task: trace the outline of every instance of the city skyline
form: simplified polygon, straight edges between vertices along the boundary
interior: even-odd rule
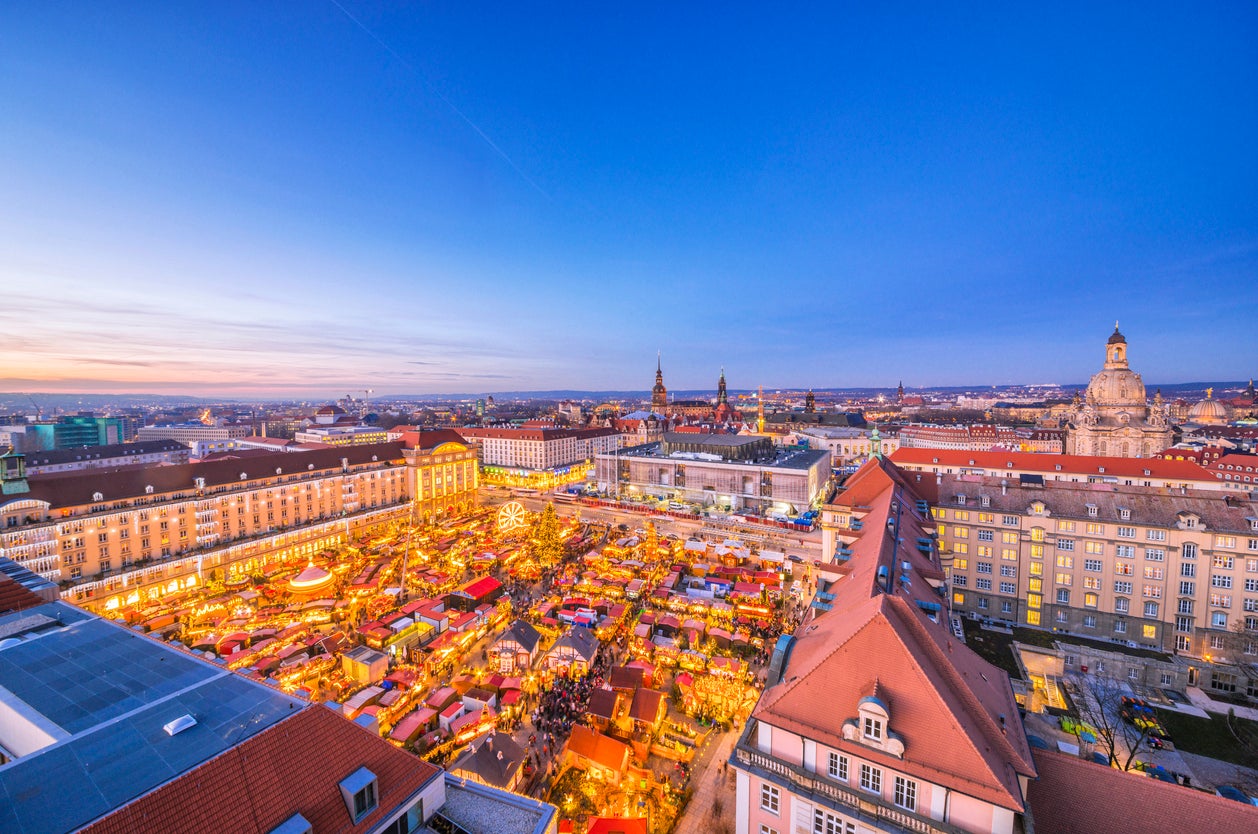
[[[10,41],[0,58],[3,180],[0,390],[319,398],[361,389],[420,394],[505,390],[647,390],[659,350],[669,390],[708,390],[724,365],[732,388],[938,386],[1087,381],[1116,318],[1131,342],[1131,366],[1150,381],[1251,378],[1255,369],[1242,350],[1258,299],[1258,163],[1255,159],[1258,12],[1243,4],[1200,9],[972,11],[903,20],[871,9],[823,9],[777,19],[735,6],[718,17],[684,9],[562,13],[432,7],[401,12],[346,1],[293,10],[159,8],[127,13],[34,7],[3,12]]]

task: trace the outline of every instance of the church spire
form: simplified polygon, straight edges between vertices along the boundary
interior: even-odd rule
[[[718,405],[725,404],[727,403],[727,390],[724,369],[722,365],[718,385]]]

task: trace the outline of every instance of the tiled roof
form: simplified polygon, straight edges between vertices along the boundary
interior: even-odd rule
[[[930,521],[918,513],[910,476],[884,460],[871,460],[849,479],[849,488],[836,502],[866,509],[862,533],[850,546],[853,553],[843,568],[844,575],[827,588],[833,595],[831,610],[806,621],[797,632],[781,680],[766,689],[753,714],[758,719],[811,738],[995,804],[1020,811],[1025,807],[1018,776],[1035,774],[1007,674],[983,660],[925,615],[920,605],[939,602],[929,581],[943,578],[932,558],[917,550],[915,543]],[[858,717],[858,702],[876,688],[890,711],[889,727],[904,740],[903,760],[843,737],[843,722]],[[898,542],[889,532],[898,523]]]
[[[324,707],[313,704],[197,768],[191,770],[82,830],[86,834],[130,834],[141,831],[159,831],[169,834],[224,834],[232,832],[265,834],[298,812],[321,834],[367,831],[433,779],[444,778],[441,769],[398,749]],[[337,783],[364,766],[377,777],[378,808],[356,825],[351,820]]]
[[[464,438],[531,440],[550,441],[570,438],[589,439],[618,434],[614,429],[604,428],[581,429],[539,428],[489,428],[467,427],[456,430]]]
[[[1054,751],[1037,750],[1034,757],[1039,777],[1029,785],[1028,793],[1036,834],[1092,834],[1096,832],[1139,832],[1143,834],[1182,834],[1185,830],[1216,833],[1258,831],[1258,807],[1106,766]]]
[[[1014,452],[988,452],[900,447],[891,456],[891,460],[900,467],[935,466],[941,467],[998,469],[1003,470],[1068,474],[1166,480],[1175,482],[1214,481],[1213,477],[1200,466],[1190,461],[1169,461],[1159,458],[1130,458]]]
[[[31,476],[28,480],[31,492],[16,497],[46,501],[54,508],[93,504],[93,493],[100,492],[105,503],[143,496],[147,487],[151,486],[155,495],[196,490],[196,478],[205,478],[206,488],[275,477],[277,468],[287,474],[314,474],[321,471],[340,469],[344,458],[351,466],[402,459],[400,443],[381,443],[296,453],[277,453],[240,460],[220,460],[190,464],[112,469],[101,468],[74,472]]]
[[[189,450],[185,444],[169,439],[147,441],[31,452],[25,454],[27,469],[83,461],[95,461],[163,453],[187,454]]]
[[[959,507],[956,496],[965,496],[967,509],[979,507],[998,512],[1024,513],[1033,502],[1042,502],[1049,518],[1092,520],[1175,527],[1178,513],[1185,512],[1197,515],[1205,529],[1217,532],[1250,532],[1250,518],[1258,517],[1258,502],[1244,500],[1221,491],[1187,490],[1183,492],[1156,487],[1098,485],[1070,482],[1045,481],[1043,485],[1023,486],[1016,481],[1002,485],[1000,477],[941,475],[937,484],[935,475],[923,474],[923,491],[938,492],[937,503],[942,506]],[[909,473],[910,480],[919,473]]]

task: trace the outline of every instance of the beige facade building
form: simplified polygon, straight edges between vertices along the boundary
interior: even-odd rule
[[[1258,673],[1226,683],[1218,663],[1244,667],[1258,663],[1258,501],[1221,492],[1047,481],[1041,484],[1025,484],[1005,478],[966,475],[918,476],[922,491],[936,490],[932,510],[945,566],[950,564],[950,601],[954,611],[1182,655],[1190,660],[1192,682],[1229,692],[1258,696]]]
[[[1106,343],[1106,356],[1102,370],[1092,377],[1083,403],[1077,402],[1067,425],[1066,454],[1073,455],[1143,458],[1152,456],[1172,445],[1173,433],[1169,416],[1159,394],[1150,408],[1141,376],[1130,369],[1127,357],[1127,342],[1117,327]]]
[[[406,464],[402,444],[383,444],[187,464],[26,477],[22,455],[0,456],[0,554],[43,576],[63,583],[63,594],[77,603],[112,607],[197,584],[212,567],[255,566],[262,560],[309,555],[345,539],[353,526],[409,515],[414,473]]]
[[[502,467],[536,471],[549,470],[584,463],[599,453],[612,451],[620,446],[621,435],[613,429],[519,428],[469,428],[456,429],[461,436],[479,449],[481,463],[487,467]]]
[[[401,440],[408,447],[402,452],[411,471],[411,491],[418,519],[424,523],[471,511],[477,504],[479,481],[479,471],[476,448],[467,442],[454,430],[408,430],[401,433]]]
[[[221,441],[241,439],[252,435],[252,428],[247,425],[206,425],[199,423],[185,423],[181,424],[145,426],[138,429],[136,439],[142,441],[172,439],[190,446],[199,441]]]

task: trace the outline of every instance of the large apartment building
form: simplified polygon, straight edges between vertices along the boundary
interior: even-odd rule
[[[953,636],[942,609],[945,574],[934,550],[929,509],[912,482],[884,459],[874,458],[849,479],[847,487],[823,511],[832,526],[842,519],[842,550],[837,561],[822,563],[810,612],[794,635],[780,637],[772,656],[765,690],[730,758],[737,775],[737,834],[853,834],[877,831],[896,832],[1012,834],[1030,830],[1026,790],[1036,773],[1008,675],[981,658]]]
[[[230,571],[232,564],[271,554],[278,558],[311,554],[344,538],[353,521],[390,508],[409,514],[415,473],[406,463],[402,444],[386,444],[226,459],[191,464],[128,468],[27,476],[22,454],[0,455],[0,554],[38,574],[68,584],[74,601],[117,606],[137,594],[158,594],[202,580],[201,573],[219,564]]]
[[[137,430],[136,439],[142,441],[166,439],[173,439],[190,446],[198,441],[217,441],[236,440],[252,435],[252,428],[248,425],[231,424],[219,426],[193,422],[187,423],[144,426]]]
[[[1050,481],[1039,483],[987,476],[911,474],[922,479],[921,492],[929,494],[945,564],[950,564],[950,601],[954,611],[1169,652],[1200,661],[1189,673],[1190,682],[1212,686],[1215,674],[1201,675],[1220,662],[1246,667],[1258,662],[1258,499],[1214,491]],[[1232,681],[1238,691],[1258,695],[1257,674]]]
[[[546,471],[550,472],[592,461],[596,454],[613,451],[621,445],[621,435],[612,428],[583,429],[551,428],[489,428],[467,427],[456,429],[460,435],[479,449],[481,465],[487,468],[497,467],[535,472]]]

